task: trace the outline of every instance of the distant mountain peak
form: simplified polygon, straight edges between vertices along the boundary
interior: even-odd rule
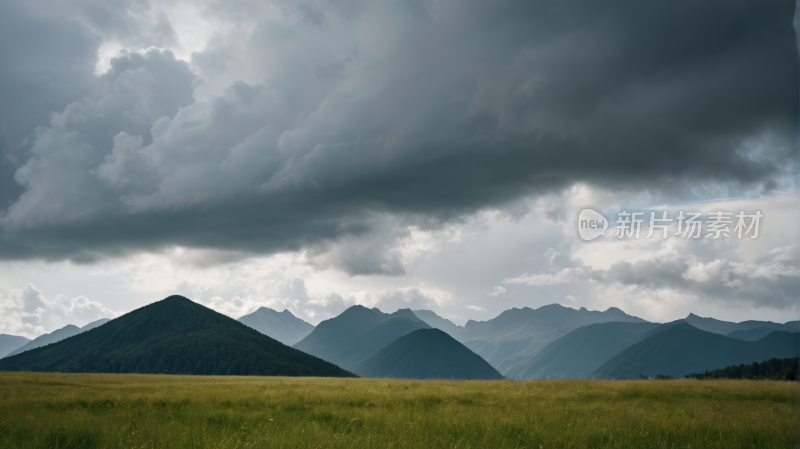
[[[562,304],[555,303],[554,303],[542,306],[535,310],[561,309],[567,309],[569,308],[561,305]]]
[[[416,316],[413,311],[409,308],[405,308],[407,309],[399,309],[395,312],[390,315],[397,317],[402,316],[404,316],[412,317],[416,318]]]
[[[430,328],[430,326],[418,317],[409,309],[400,309],[391,314],[384,313],[376,308],[371,309],[358,305],[349,308],[336,317],[323,321],[306,337],[297,343],[293,347],[311,354],[345,368],[350,368],[398,338],[408,333],[421,328]]]
[[[256,330],[261,333],[277,340],[286,345],[293,345],[312,332],[315,327],[294,315],[287,309],[282,312],[278,312],[273,309],[265,307],[261,307],[252,313],[239,317],[238,321]]]
[[[50,333],[41,335],[22,346],[7,354],[9,357],[29,350],[55,343],[68,338],[98,327],[111,320],[108,318],[101,318],[101,319],[91,322],[81,327],[71,324],[65,326]]]

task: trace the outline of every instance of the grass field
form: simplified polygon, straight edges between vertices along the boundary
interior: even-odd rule
[[[155,448],[162,447],[212,448],[220,447],[271,448],[629,448],[794,448],[798,412],[796,382],[718,380],[612,381],[556,380],[536,381],[409,381],[401,380],[80,374],[0,373],[0,447],[40,448],[129,447]]]

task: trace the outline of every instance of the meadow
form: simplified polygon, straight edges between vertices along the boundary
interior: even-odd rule
[[[19,448],[454,448],[793,448],[800,414],[797,405],[797,383],[783,381],[697,380],[594,381],[590,380],[492,381],[425,381],[369,379],[32,373],[0,373],[0,447]]]

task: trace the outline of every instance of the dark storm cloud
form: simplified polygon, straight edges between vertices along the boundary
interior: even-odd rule
[[[629,1],[612,3],[572,0],[544,1],[349,2],[343,7],[324,2],[288,8],[283,20],[263,20],[245,43],[218,39],[192,58],[196,69],[211,80],[234,76],[238,57],[261,82],[234,82],[212,100],[193,103],[190,91],[198,84],[186,66],[167,53],[130,54],[115,61],[111,73],[90,82],[77,75],[73,84],[96,83],[92,98],[76,98],[34,134],[28,155],[14,165],[16,186],[3,187],[5,195],[19,198],[1,216],[0,257],[18,259],[35,257],[83,260],[175,244],[259,253],[314,247],[345,237],[372,234],[389,216],[409,225],[434,226],[484,207],[499,206],[517,198],[584,182],[608,188],[677,191],[699,184],[770,185],[796,167],[798,57],[792,25],[792,1]],[[390,260],[373,255],[335,258],[350,273],[403,272]],[[119,22],[128,42],[170,41],[169,20],[147,27]],[[72,52],[95,52],[97,39],[68,43]],[[32,121],[14,124],[17,135],[32,135]],[[12,82],[0,88],[3,95],[18,87]],[[92,32],[114,33],[108,25]],[[137,41],[135,26],[146,36]]]
[[[145,47],[164,44],[174,41],[174,33],[166,17],[159,17],[154,25],[145,27],[131,14],[145,7],[139,2],[126,2],[76,1],[68,4],[43,0],[34,4],[29,2],[13,1],[0,3],[0,104],[0,210],[4,209],[24,191],[23,187],[14,181],[14,172],[28,157],[34,130],[37,126],[46,126],[52,112],[61,111],[69,103],[94,94],[98,88],[98,81],[93,73],[98,49],[105,38]]]

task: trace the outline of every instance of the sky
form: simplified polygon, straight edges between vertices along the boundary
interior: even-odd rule
[[[553,304],[599,311],[612,306],[651,321],[672,321],[692,313],[734,321],[757,319],[783,322],[800,318],[800,195],[798,191],[798,41],[793,27],[796,5],[792,0],[673,0],[669,1],[511,0],[146,1],[0,2],[0,258],[0,333],[33,337],[62,327],[120,315],[177,293],[235,318],[263,307],[289,311],[315,325],[357,303],[389,312],[402,308],[429,309],[459,324],[493,318],[506,309]],[[758,236],[706,238],[713,211],[760,213]],[[650,213],[673,218],[666,238],[614,236],[620,214],[641,211],[648,231]],[[609,222],[609,232],[589,242],[578,237],[577,216],[589,206]],[[705,227],[700,239],[677,235],[680,211],[699,211]]]

